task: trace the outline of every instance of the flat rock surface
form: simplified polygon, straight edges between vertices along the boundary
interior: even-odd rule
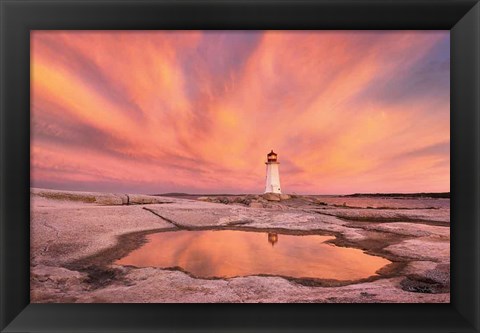
[[[237,196],[153,196],[137,194],[118,194],[31,189],[31,301],[35,303],[50,302],[141,302],[321,302],[344,303],[395,302],[450,302],[450,264],[450,199],[417,198],[358,198],[323,196],[284,196],[278,201],[270,201],[259,195]],[[114,262],[142,245],[148,233],[183,229],[241,229],[296,234],[319,234],[337,236],[330,242],[336,245],[361,249],[370,254],[384,257],[393,262],[373,277],[359,281],[306,281],[273,276],[250,276],[225,279],[201,279],[179,269],[142,268],[118,266]]]

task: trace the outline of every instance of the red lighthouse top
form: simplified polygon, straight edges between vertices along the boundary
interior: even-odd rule
[[[267,161],[270,162],[277,162],[277,154],[273,152],[273,150],[271,150],[271,151],[268,155],[267,153]]]

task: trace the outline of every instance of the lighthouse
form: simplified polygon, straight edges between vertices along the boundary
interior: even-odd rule
[[[280,180],[279,173],[279,163],[277,160],[277,154],[272,151],[267,155],[267,162],[265,162],[266,166],[266,182],[265,193],[276,193],[281,194]]]

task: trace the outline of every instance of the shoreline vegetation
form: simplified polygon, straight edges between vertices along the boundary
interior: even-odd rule
[[[420,192],[416,193],[357,193],[340,195],[332,194],[310,194],[305,196],[327,196],[338,197],[389,197],[400,198],[404,197],[409,198],[450,198],[450,192]],[[251,194],[196,194],[176,192],[170,192],[172,193],[150,194],[156,196],[168,196],[177,197],[190,196],[194,197],[209,196],[245,196]],[[289,194],[292,196],[299,196],[299,194]]]
[[[422,192],[420,193],[358,193],[346,195],[343,195],[343,197],[395,197],[402,198],[400,197],[415,198],[450,198],[450,192]]]

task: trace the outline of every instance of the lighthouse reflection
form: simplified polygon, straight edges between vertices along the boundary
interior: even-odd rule
[[[273,247],[278,241],[278,234],[274,233],[268,233],[268,241],[272,246]]]

